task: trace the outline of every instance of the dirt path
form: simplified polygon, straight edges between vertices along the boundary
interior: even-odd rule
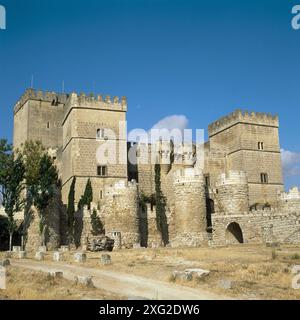
[[[30,260],[12,260],[12,265],[43,272],[56,271],[62,271],[65,278],[72,281],[76,275],[92,276],[95,287],[124,296],[131,297],[142,297],[148,299],[162,300],[166,299],[173,300],[214,300],[227,299],[228,297],[217,295],[203,290],[190,288],[183,286],[172,284],[143,277],[116,272],[81,266],[72,265],[64,263],[46,262],[38,262]]]

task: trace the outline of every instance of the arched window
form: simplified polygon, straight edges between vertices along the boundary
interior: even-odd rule
[[[258,142],[258,150],[264,150],[264,143],[262,142]]]
[[[266,173],[261,173],[260,177],[261,175],[261,183],[266,184],[268,183],[268,174]]]

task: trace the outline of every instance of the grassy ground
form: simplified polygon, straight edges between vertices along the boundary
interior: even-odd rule
[[[106,266],[100,266],[99,261],[100,253],[87,253],[88,257],[88,261],[84,264],[89,267],[102,268],[109,270],[134,274],[169,282],[176,282],[171,275],[174,270],[183,270],[187,268],[201,268],[210,270],[210,275],[203,280],[180,282],[180,284],[196,288],[202,288],[214,292],[240,299],[300,299],[300,289],[296,290],[292,288],[292,280],[294,276],[291,269],[295,265],[300,265],[300,246],[290,246],[286,245],[274,248],[270,248],[262,245],[237,245],[237,246],[213,248],[193,248],[173,249],[169,248],[153,249],[141,249],[116,251],[111,253],[113,264]],[[65,261],[74,264],[73,257],[74,252],[65,253]],[[231,289],[225,289],[220,283],[225,281],[231,283]],[[46,260],[52,260],[53,253],[47,253]],[[74,292],[74,299],[76,299],[76,294]]]
[[[90,288],[80,285],[76,285],[72,282],[62,278],[56,279],[49,277],[46,273],[38,272],[11,266],[8,266],[6,272],[6,290],[0,290],[0,300],[10,299],[11,300],[81,300],[85,299],[110,300],[120,299],[120,297],[98,289]]]

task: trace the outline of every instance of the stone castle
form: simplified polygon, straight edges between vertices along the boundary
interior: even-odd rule
[[[286,242],[293,243],[300,242],[300,191],[295,188],[284,194],[279,137],[279,118],[270,114],[236,111],[208,126],[209,140],[199,147],[194,145],[190,148],[177,148],[169,141],[158,140],[154,149],[152,144],[127,142],[126,126],[127,98],[78,95],[74,93],[68,94],[59,94],[28,89],[14,107],[14,147],[18,148],[27,140],[40,140],[49,151],[58,169],[61,182],[61,207],[53,205],[49,211],[49,223],[52,234],[48,240],[48,248],[56,247],[66,243],[65,229],[62,223],[71,183],[76,176],[76,202],[78,202],[84,191],[88,178],[93,186],[93,204],[77,212],[76,217],[83,223],[79,236],[81,245],[85,245],[87,240],[91,235],[90,217],[92,210],[96,210],[104,225],[106,234],[115,240],[115,247],[121,248],[170,246],[174,247],[183,246],[220,245],[234,243]],[[102,144],[111,145],[116,152],[116,161],[107,161],[96,155]],[[128,152],[134,152],[136,162],[131,164],[128,160]],[[155,158],[157,162],[143,161],[144,157]],[[29,239],[35,246],[36,237],[29,235]],[[35,221],[28,232],[34,234]],[[199,156],[201,152],[203,165],[199,165]]]

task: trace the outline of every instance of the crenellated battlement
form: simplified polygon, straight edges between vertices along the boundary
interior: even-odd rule
[[[88,96],[83,93],[79,94],[75,93],[71,93],[68,98],[65,105],[63,123],[68,115],[71,109],[75,108],[90,109],[102,110],[111,111],[116,111],[127,112],[127,97],[121,97],[121,99],[118,97],[114,97],[112,100],[111,97],[107,95],[108,96],[96,95],[98,96],[90,95]]]
[[[208,129],[209,133],[209,137],[214,135],[221,131],[238,123],[247,123],[251,124],[264,125],[278,127],[279,125],[279,120],[277,115],[273,115],[269,113],[252,112],[244,111],[239,109],[223,117],[209,125]]]
[[[299,191],[298,187],[294,187],[290,189],[289,192],[285,193],[285,192],[280,194],[280,199],[281,201],[298,200],[300,201],[300,189]]]
[[[20,109],[28,100],[32,100],[48,102],[53,104],[54,105],[65,104],[68,99],[69,95],[67,94],[62,93],[58,93],[51,91],[52,92],[48,91],[36,90],[31,88],[26,90],[19,100],[15,105],[14,109],[14,113],[17,113]]]

